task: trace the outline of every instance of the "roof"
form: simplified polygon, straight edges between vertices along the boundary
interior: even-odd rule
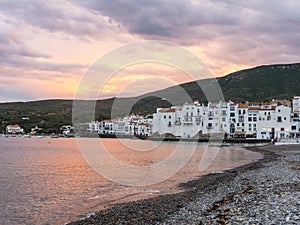
[[[247,110],[252,111],[256,111],[261,109],[261,107],[249,107],[249,109]]]
[[[248,108],[249,106],[249,105],[244,103],[240,103],[239,105],[238,103],[238,108]]]
[[[6,127],[11,128],[20,128],[20,126],[18,125],[9,125]]]
[[[159,112],[166,113],[176,112],[176,109],[172,108],[163,108],[159,110]]]

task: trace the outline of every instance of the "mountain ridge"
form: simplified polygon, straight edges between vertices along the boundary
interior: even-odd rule
[[[110,118],[112,105],[117,105],[115,116],[125,116],[122,113],[122,108],[131,105],[133,106],[131,112],[144,115],[155,112],[156,108],[161,107],[169,107],[172,105],[182,105],[188,100],[198,100],[205,103],[207,100],[205,95],[197,83],[208,85],[207,90],[213,82],[217,81],[221,88],[225,101],[231,100],[236,102],[251,101],[263,101],[275,99],[290,99],[296,95],[300,95],[300,63],[294,63],[292,64],[283,64],[263,65],[234,72],[222,77],[205,79],[181,84],[135,97],[127,98],[112,98],[96,101],[96,119],[99,120]],[[25,102],[16,102],[0,103],[0,132],[4,130],[6,125],[11,124],[18,124],[24,127],[26,131],[30,131],[30,128],[37,126],[41,127],[45,133],[54,132],[58,132],[60,126],[67,124],[71,124],[72,108],[73,100],[55,99],[48,99],[46,100],[41,100]],[[188,98],[178,98],[183,91],[188,94]],[[30,120],[22,120],[22,117],[29,117]],[[217,92],[216,102],[221,94]],[[82,101],[90,101],[88,100],[79,100]]]

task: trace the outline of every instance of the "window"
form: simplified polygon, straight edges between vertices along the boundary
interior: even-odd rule
[[[226,120],[226,118],[224,116],[222,119],[222,122],[225,122]]]
[[[248,121],[252,121],[252,117],[248,117]]]
[[[284,131],[285,129],[286,128],[281,128],[281,131]]]
[[[235,117],[235,113],[230,113],[230,117]]]
[[[291,130],[296,130],[296,126],[294,124],[292,127],[291,125]]]
[[[169,119],[171,119],[171,116],[169,116]]]
[[[235,111],[235,107],[230,107],[230,111]]]
[[[253,117],[253,121],[257,122],[255,121],[257,121],[257,117]]]
[[[282,120],[281,116],[278,116],[277,118],[277,122],[282,122]]]
[[[231,124],[230,127],[230,133],[235,133],[235,129],[234,124]]]
[[[164,119],[166,119],[166,115],[164,115]]]

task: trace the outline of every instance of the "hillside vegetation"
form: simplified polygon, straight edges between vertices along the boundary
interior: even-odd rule
[[[238,71],[223,77],[216,78],[221,88],[225,100],[231,100],[237,102],[242,102],[246,100],[253,101],[264,101],[274,99],[290,99],[296,95],[300,95],[300,63],[295,64],[289,64],[261,66],[250,69]],[[24,128],[27,133],[31,128],[36,126],[43,128],[42,132],[47,133],[57,133],[62,125],[72,124],[72,110],[73,100],[42,100],[42,101],[3,103],[0,104],[0,131],[3,132],[7,124],[17,124]],[[208,79],[195,82],[191,82],[172,87],[133,98],[112,99],[98,100],[96,106],[95,114],[96,120],[107,119],[111,117],[111,108],[114,102],[118,102],[114,116],[125,116],[126,112],[121,109],[129,105],[133,105],[131,112],[145,115],[155,112],[157,107],[168,107],[172,105],[180,105],[184,103],[188,100],[198,100],[201,102],[208,102],[198,83],[205,85],[209,90],[209,85],[216,81],[212,79]],[[189,95],[189,98],[183,98],[179,97],[182,89]]]

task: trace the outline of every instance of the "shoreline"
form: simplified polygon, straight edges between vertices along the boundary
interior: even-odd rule
[[[128,202],[114,205],[110,208],[97,212],[89,217],[82,220],[70,222],[69,225],[98,224],[191,224],[204,224],[208,223],[219,224],[223,224],[236,215],[230,216],[230,211],[223,212],[221,208],[229,204],[233,203],[234,196],[238,193],[253,193],[254,186],[254,182],[245,178],[247,182],[244,183],[239,181],[236,185],[235,180],[247,173],[263,170],[262,173],[270,167],[276,164],[287,157],[279,154],[291,149],[296,150],[300,154],[297,146],[274,146],[269,145],[260,147],[245,147],[245,149],[263,154],[263,158],[255,162],[231,169],[223,171],[223,173],[212,173],[205,175],[199,177],[186,183],[181,184],[178,186],[185,189],[182,193],[163,195],[152,198],[140,200],[133,202]],[[216,192],[221,187],[225,188],[227,191]],[[195,216],[192,214],[194,208],[197,212]],[[233,222],[239,223],[238,220]]]

